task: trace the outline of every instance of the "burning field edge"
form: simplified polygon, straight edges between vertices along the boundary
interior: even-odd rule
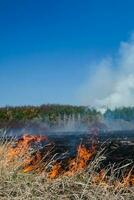
[[[97,143],[96,138],[92,138],[91,144],[79,144],[74,155],[70,156],[65,152],[59,155],[55,151],[55,144],[49,141],[46,136],[33,136],[28,134],[23,136],[16,141],[3,141],[0,146],[0,199],[4,200],[9,199],[9,200],[14,199],[32,199],[63,199],[67,200],[72,199],[108,199],[114,200],[115,199],[133,199],[134,195],[134,182],[133,165],[130,163],[123,163],[117,166],[112,165],[107,165],[102,169],[102,164],[105,159],[105,149],[99,148]]]

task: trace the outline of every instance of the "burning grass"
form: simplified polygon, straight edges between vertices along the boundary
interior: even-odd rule
[[[119,168],[108,167],[104,170],[98,171],[101,162],[104,158],[103,152],[96,152],[96,148],[93,143],[91,148],[88,148],[81,144],[78,146],[76,156],[72,158],[67,159],[66,162],[62,160],[56,159],[56,156],[52,155],[52,145],[48,141],[47,137],[37,136],[33,136],[25,135],[15,143],[5,143],[0,146],[0,199],[3,200],[10,199],[8,200],[14,199],[18,200],[25,199],[31,200],[42,199],[42,200],[47,199],[53,200],[60,199],[58,200],[66,199],[64,200],[87,199],[102,199],[106,200],[107,199],[111,200],[118,199],[133,199],[134,195],[134,177],[131,172],[132,170],[128,173],[123,175],[118,178]]]

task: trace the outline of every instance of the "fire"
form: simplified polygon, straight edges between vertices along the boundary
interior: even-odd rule
[[[24,172],[36,171],[40,171],[41,172],[43,164],[44,164],[42,160],[44,155],[43,151],[43,155],[38,148],[38,144],[42,142],[47,141],[47,138],[44,136],[36,136],[25,134],[13,145],[9,144],[6,157],[6,165],[12,165],[18,169],[20,169]],[[89,162],[95,153],[96,151],[95,147],[90,149],[87,148],[82,144],[78,146],[77,153],[75,158],[71,158],[68,160],[66,169],[62,169],[62,167],[60,163],[56,162],[52,167],[48,175],[49,178],[54,178],[58,177],[61,173],[66,176],[70,176],[75,174],[75,173],[80,171],[86,168]],[[32,146],[36,146],[37,144],[37,150],[31,154],[30,150]]]
[[[64,174],[67,175],[74,175],[74,173],[78,172],[86,168],[88,164],[88,163],[91,159],[95,153],[96,152],[94,148],[94,150],[90,150],[83,146],[84,145],[79,145],[77,152],[76,158],[72,159],[69,163],[69,170]]]
[[[35,171],[37,171],[38,169],[41,170],[41,163],[40,163],[42,158],[39,152],[37,152],[36,155],[31,158],[29,158],[25,160],[24,161],[23,172],[26,172],[24,173],[29,172],[34,170]]]
[[[61,174],[62,169],[60,164],[58,163],[56,163],[52,168],[48,176],[50,179],[57,178],[55,177],[59,176],[60,172]]]
[[[11,162],[14,166],[19,167],[21,167],[24,172],[28,172],[36,169],[40,162],[42,158],[41,154],[38,150],[34,153],[33,154],[29,152],[29,149],[32,144],[38,144],[43,141],[45,141],[48,139],[44,136],[37,136],[27,135],[28,134],[24,135],[19,139],[15,145],[16,146],[12,146],[10,143],[7,152],[6,163],[7,165],[11,165]]]
[[[88,149],[82,145],[79,145],[77,150],[77,154],[75,158],[71,159],[70,158],[67,164],[68,165],[67,169],[63,169],[60,163],[56,163],[52,168],[49,174],[49,178],[53,178],[52,179],[57,177],[61,175],[61,174],[65,176],[72,176],[76,173],[80,171],[81,171],[87,167],[89,162],[95,153],[96,151],[95,149],[91,149],[91,150]]]
[[[71,158],[71,156],[65,163],[65,160],[59,161],[53,161],[56,163],[48,170],[50,171],[45,170],[44,165],[45,167],[45,162],[43,158],[46,153],[43,148],[43,151],[39,148],[42,143],[42,147],[46,141],[47,142],[49,143],[48,138],[44,136],[34,135],[36,136],[32,135],[24,134],[13,146],[12,144],[8,144],[6,157],[5,161],[5,165],[8,166],[12,166],[16,167],[16,169],[21,171],[25,173],[30,172],[37,172],[41,173],[42,171],[46,174],[49,179],[53,179],[58,177],[62,175],[63,176],[72,176],[77,173],[82,171],[82,170],[86,169],[89,163],[95,155],[97,151],[97,143],[94,139],[90,148],[85,146],[82,144],[79,145],[77,149],[75,157]],[[134,173],[131,171],[119,181],[113,181],[112,185],[116,186],[115,187],[115,188],[126,187],[133,185],[134,185]],[[97,175],[93,175],[92,179],[92,183],[96,185],[100,184],[101,185],[105,187],[109,186],[108,178],[107,178],[105,170],[102,169]],[[0,154],[2,154],[2,148],[0,148]]]

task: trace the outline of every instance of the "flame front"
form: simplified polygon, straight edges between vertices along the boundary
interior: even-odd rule
[[[11,146],[13,145],[9,144],[7,152],[6,161],[6,165],[12,165],[23,170],[23,172],[27,172],[32,171],[38,168],[39,168],[39,164],[42,158],[41,154],[38,150],[33,154],[35,155],[30,154],[29,149],[31,144],[37,143],[35,144],[42,142],[40,141],[45,141],[48,139],[44,136],[37,136],[27,135],[28,134],[24,135],[19,139],[15,145],[16,146]]]
[[[47,174],[49,179],[53,179],[58,177],[62,175],[63,176],[72,176],[77,173],[87,168],[87,167],[89,163],[95,155],[97,150],[97,144],[95,140],[92,145],[90,149],[88,146],[88,148],[81,144],[78,146],[76,156],[73,158],[70,157],[66,162],[62,161],[56,161],[54,165],[49,169],[49,172],[44,168],[45,162],[43,159],[45,152],[41,153],[40,149],[38,149],[38,144],[42,143],[43,142],[48,142],[48,141],[47,137],[43,136],[34,136],[26,134],[27,135],[24,135],[17,141],[15,145],[9,144],[8,144],[7,148],[7,152],[5,160],[5,165],[8,166],[12,166],[21,171],[25,173],[28,172],[37,172],[41,173],[42,171],[46,173]],[[121,181],[116,181],[115,179],[112,184],[116,187],[114,188],[127,187],[133,185],[134,185],[134,173],[131,171],[124,176]],[[104,174],[106,174],[105,170],[102,169],[98,174],[93,176],[92,179],[92,183],[96,185],[99,184],[107,187],[109,184],[107,176]],[[33,146],[37,146],[37,150],[31,153],[29,149]],[[0,154],[2,154],[2,149],[0,149]]]
[[[47,141],[47,138],[44,136],[36,136],[25,134],[20,138],[14,146],[10,144],[9,143],[6,158],[6,162],[5,162],[7,166],[11,166],[12,165],[18,169],[20,169],[24,172],[37,171],[41,171],[41,168],[43,164],[42,160],[43,156],[39,150],[37,148],[37,151],[33,154],[30,153],[30,148],[32,144],[37,144],[43,141]],[[88,163],[93,156],[95,154],[96,150],[95,148],[88,149],[83,145],[79,145],[77,151],[75,158],[71,158],[68,160],[66,169],[63,169],[60,163],[56,162],[52,167],[48,175],[49,178],[55,178],[60,175],[62,174],[68,176],[74,175],[77,172],[87,167]]]
[[[58,177],[62,170],[61,165],[58,163],[56,163],[52,168],[50,172],[49,173],[48,177],[51,179],[53,179],[57,177]]]
[[[64,174],[70,176],[71,176],[75,174],[75,173],[80,171],[86,168],[89,162],[95,153],[96,152],[95,148],[93,151],[92,149],[90,150],[83,146],[84,145],[79,145],[77,150],[77,154],[75,158],[69,161],[69,170]]]

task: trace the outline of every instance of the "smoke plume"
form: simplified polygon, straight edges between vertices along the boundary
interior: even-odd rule
[[[114,109],[115,107],[128,106],[134,106],[134,37],[132,36],[128,42],[121,42],[119,49],[116,55],[115,56],[103,58],[99,63],[93,65],[92,68],[94,68],[93,72],[89,74],[89,78],[86,81],[81,88],[80,96],[81,96],[82,103],[94,106],[98,108],[107,107]]]

